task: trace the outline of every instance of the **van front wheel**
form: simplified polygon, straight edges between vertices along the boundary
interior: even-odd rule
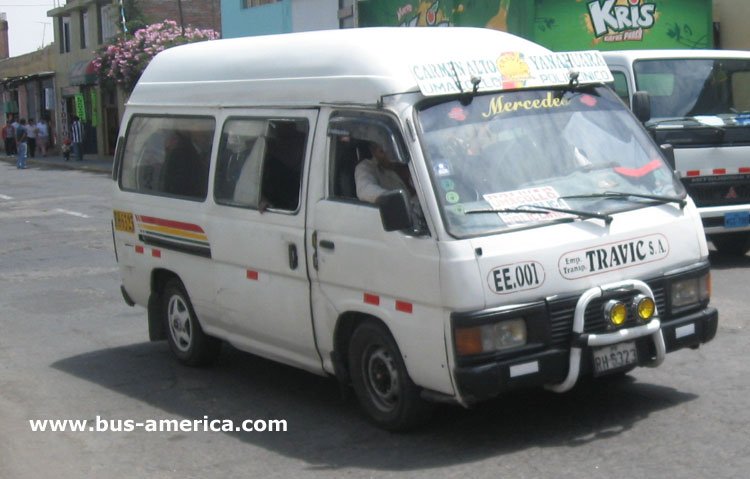
[[[190,366],[204,366],[213,362],[220,352],[221,342],[217,339],[209,336],[204,333],[198,321],[188,295],[181,281],[177,279],[171,279],[166,284],[163,295],[163,313],[166,323],[167,337],[170,348],[176,357],[183,363]]]
[[[395,431],[408,429],[421,423],[429,416],[430,406],[420,397],[418,388],[409,377],[397,345],[388,330],[380,324],[373,322],[366,322],[359,326],[351,336],[349,351],[349,365],[353,388],[361,405],[374,422],[385,429]]]

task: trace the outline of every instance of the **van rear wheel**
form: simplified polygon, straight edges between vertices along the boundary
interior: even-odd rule
[[[366,413],[379,426],[392,431],[406,430],[420,424],[429,417],[431,406],[421,399],[418,388],[409,377],[398,347],[390,333],[384,326],[374,322],[367,322],[360,325],[354,332],[351,338],[349,348],[349,366],[353,389]]]
[[[163,296],[163,316],[166,322],[167,337],[170,348],[176,357],[183,363],[190,366],[203,366],[212,363],[220,352],[221,342],[217,339],[207,335],[203,332],[184,286],[180,280],[173,278],[165,285]]]

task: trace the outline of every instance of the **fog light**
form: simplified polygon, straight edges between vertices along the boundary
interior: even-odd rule
[[[627,308],[625,304],[619,301],[611,300],[606,303],[604,310],[605,318],[610,324],[616,327],[620,327],[626,322],[627,318]]]
[[[457,355],[472,355],[498,351],[520,346],[525,345],[527,341],[527,334],[525,321],[522,319],[513,319],[479,326],[456,328],[454,337]]]
[[[645,295],[638,295],[633,300],[632,305],[632,309],[636,317],[643,322],[648,322],[654,315],[656,311],[656,306],[652,298]]]

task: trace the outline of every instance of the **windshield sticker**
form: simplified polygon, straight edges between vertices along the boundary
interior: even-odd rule
[[[546,186],[505,192],[486,194],[482,196],[491,206],[495,210],[507,210],[524,209],[533,210],[535,205],[541,209],[539,214],[528,212],[502,212],[498,214],[506,225],[511,225],[543,220],[548,220],[569,217],[566,213],[554,211],[547,211],[542,208],[547,207],[561,209],[570,209],[567,204],[553,187]]]
[[[547,96],[543,99],[513,101],[509,102],[504,101],[504,95],[500,95],[494,98],[490,101],[489,108],[487,112],[482,113],[482,117],[487,118],[493,117],[505,113],[515,112],[519,110],[551,109],[564,107],[570,104],[568,99],[554,96],[552,92],[547,92]]]
[[[534,261],[528,261],[504,265],[493,268],[489,273],[487,279],[490,290],[496,294],[509,294],[538,288],[545,282],[545,271],[541,263]]]
[[[568,252],[561,256],[558,263],[559,272],[565,279],[573,280],[617,270],[623,269],[665,259],[669,254],[669,244],[666,237],[660,234],[654,234],[599,246]]]
[[[636,178],[642,177],[658,169],[663,165],[660,159],[655,159],[640,168],[630,168],[619,166],[614,168],[614,171],[621,175]]]
[[[600,52],[596,51],[565,52],[530,55],[512,51],[502,53],[494,58],[462,59],[457,58],[412,65],[411,70],[421,92],[427,96],[459,94],[472,92],[475,86],[472,80],[480,79],[476,87],[477,91],[495,91],[531,87],[566,85],[574,81],[578,83],[594,83],[613,82],[613,77]]]
[[[453,107],[455,108],[451,109],[448,115],[451,119],[458,121],[464,121],[467,119],[467,115],[466,111],[462,108],[458,107]]]
[[[585,94],[580,97],[580,103],[590,107],[594,107],[597,105],[598,101],[596,97],[595,97],[591,95]]]

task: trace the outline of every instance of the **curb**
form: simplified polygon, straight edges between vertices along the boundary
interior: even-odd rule
[[[58,169],[78,170],[102,174],[111,174],[112,168],[112,163],[104,164],[100,161],[94,160],[86,160],[79,162],[72,160],[66,162],[60,158],[51,157],[45,158],[27,158],[26,162],[28,166],[34,166]],[[0,157],[0,161],[4,161],[12,164],[16,164],[16,157],[5,155]]]

